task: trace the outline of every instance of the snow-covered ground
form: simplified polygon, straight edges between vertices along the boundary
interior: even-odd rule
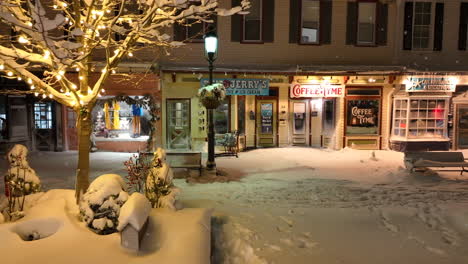
[[[180,198],[185,207],[214,207],[213,234],[214,253],[213,263],[431,263],[468,263],[468,174],[461,176],[455,172],[430,172],[409,174],[403,168],[403,153],[388,151],[370,151],[345,149],[337,151],[293,147],[289,148],[261,149],[240,153],[239,158],[231,157],[216,158],[217,166],[226,175],[215,179],[207,177],[174,180],[174,184],[183,189]],[[31,153],[30,164],[36,171],[46,189],[59,188],[72,188],[76,153]],[[105,173],[125,174],[122,163],[131,154],[98,152],[91,154],[92,177]],[[6,162],[2,161],[0,174],[6,170]],[[224,181],[201,184],[196,182],[212,182],[213,180]]]

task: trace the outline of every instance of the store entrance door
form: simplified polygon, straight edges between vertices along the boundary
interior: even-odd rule
[[[457,111],[457,125],[458,127],[457,132],[458,130],[457,137],[457,141],[458,145],[457,148],[462,149],[467,149],[468,147],[468,105],[459,105]]]
[[[322,108],[323,106],[322,113],[322,147],[329,147],[331,144],[333,147],[334,141],[333,143],[335,136],[335,105],[336,99],[332,98],[334,99],[324,99],[323,101]]]
[[[167,108],[166,115],[167,113],[167,149],[176,149],[187,150],[191,148],[190,139],[191,134],[190,131],[190,99],[168,99],[166,104]]]
[[[300,101],[292,101],[292,109],[293,109],[291,118],[292,122],[292,144],[302,146],[309,146],[309,130],[310,126],[309,123],[310,119],[309,114],[310,114],[308,100],[304,100]]]
[[[277,100],[257,100],[257,116],[256,120],[257,126],[257,147],[273,147],[277,145]]]

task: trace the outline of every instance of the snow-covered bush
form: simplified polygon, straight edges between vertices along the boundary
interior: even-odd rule
[[[5,194],[8,199],[8,208],[7,213],[10,219],[13,220],[23,217],[23,209],[26,195],[36,193],[40,191],[41,187],[40,181],[36,173],[29,165],[27,159],[28,149],[23,145],[17,144],[7,153],[7,159],[10,165],[10,167],[4,176],[5,188]]]
[[[128,186],[130,191],[131,190],[141,193],[144,191],[145,181],[146,183],[146,177],[151,166],[152,160],[147,156],[150,156],[146,153],[139,152],[138,155],[135,154],[126,161],[124,163],[128,173],[126,177]]]
[[[205,107],[209,109],[213,109],[217,107],[220,103],[221,101],[225,99],[226,95],[226,91],[224,85],[219,83],[215,83],[217,84],[214,84],[202,87],[198,90],[198,97],[200,97],[200,100]]]
[[[167,208],[175,210],[175,205],[176,195],[181,191],[176,187],[172,183],[173,176],[173,172],[169,165],[166,162],[166,154],[164,149],[158,148],[154,154],[152,162],[151,167],[146,178],[145,193],[146,196],[150,201],[153,208]]]
[[[117,232],[118,220],[121,208],[128,198],[128,193],[125,191],[126,189],[125,183],[119,175],[115,174],[104,174],[95,179],[90,185],[80,201],[80,216],[90,229],[99,234],[103,235]]]

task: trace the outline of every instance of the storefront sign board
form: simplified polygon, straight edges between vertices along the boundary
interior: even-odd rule
[[[215,78],[212,83],[222,83],[226,89],[226,95],[256,95],[269,96],[269,79],[245,79],[223,78]],[[209,79],[203,77],[200,82],[201,87],[209,85]]]
[[[404,89],[408,92],[438,92],[442,91],[447,92],[454,92],[456,88],[456,84],[455,86],[450,79],[446,78],[427,78],[411,77],[413,78],[408,78],[407,82]]]
[[[301,98],[334,97],[344,97],[344,85],[322,84],[292,84],[290,87],[290,94],[291,98]]]

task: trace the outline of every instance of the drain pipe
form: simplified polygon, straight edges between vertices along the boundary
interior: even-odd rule
[[[392,89],[388,95],[387,96],[387,103],[390,105],[386,108],[390,110],[388,111],[387,112],[387,130],[386,128],[387,136],[387,145],[386,149],[389,150],[390,148],[390,141],[392,126],[392,118],[393,106],[393,102],[392,98],[394,94],[396,89],[394,84]]]

